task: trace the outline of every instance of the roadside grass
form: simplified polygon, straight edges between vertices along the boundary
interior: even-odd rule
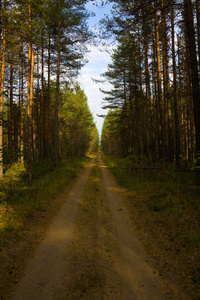
[[[2,247],[7,239],[11,238],[19,239],[26,234],[26,223],[37,216],[37,212],[46,211],[49,205],[51,205],[71,181],[72,179],[76,177],[80,169],[86,165],[90,159],[89,157],[81,157],[83,158],[70,159],[64,160],[60,168],[56,169],[53,164],[44,164],[38,163],[33,166],[33,183],[31,187],[28,186],[27,173],[25,168],[21,163],[16,164],[10,169],[5,174],[0,180],[0,246]]]
[[[141,227],[145,229],[149,236],[153,235],[159,244],[159,237],[166,240],[161,242],[170,254],[169,248],[174,254],[174,260],[177,260],[177,253],[183,256],[182,261],[185,261],[185,267],[182,262],[182,268],[189,268],[184,272],[189,272],[188,277],[192,277],[193,283],[200,285],[200,196],[200,188],[194,185],[194,172],[175,171],[172,166],[153,168],[135,168],[134,162],[128,159],[121,158],[111,155],[103,154],[102,158],[115,177],[118,183],[129,191],[130,195],[130,207],[134,207],[138,212],[138,221]]]
[[[169,168],[166,169],[162,168],[152,169],[154,168],[140,169],[143,170],[135,173],[133,163],[132,161],[114,156],[104,154],[102,157],[104,161],[115,177],[119,185],[123,186],[131,191],[138,191],[138,195],[142,194],[143,200],[148,206],[151,211],[165,211],[173,213],[176,215],[184,212],[182,211],[188,211],[188,206],[194,208],[196,212],[200,213],[200,188],[194,185],[194,173],[177,172]]]
[[[84,290],[85,292],[88,288],[89,289],[101,286],[103,281],[102,277],[101,277],[97,274],[89,274],[89,276],[85,278],[82,278],[78,280],[77,281],[74,285],[74,288],[77,289]]]

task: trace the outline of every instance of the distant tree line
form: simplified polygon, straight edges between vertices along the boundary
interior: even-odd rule
[[[94,137],[96,142],[99,137],[87,105],[87,100],[83,92],[78,85],[74,88],[67,82],[77,76],[79,69],[85,64],[84,54],[87,50],[85,44],[90,37],[86,21],[88,14],[84,7],[86,0],[0,0],[0,162],[0,175],[3,175],[3,171],[14,162],[19,160],[27,162],[30,182],[31,180],[31,168],[33,160],[47,161],[54,159],[58,168],[61,156],[84,154],[88,149],[90,140]]]
[[[192,2],[188,0],[181,1],[169,0],[132,1],[128,0],[116,0],[113,6],[113,17],[102,22],[108,32],[115,35],[118,45],[112,56],[112,62],[103,76],[114,86],[110,92],[103,91],[106,95],[104,99],[106,102],[104,107],[113,109],[108,114],[105,120],[102,133],[102,149],[111,153],[117,153],[124,156],[132,155],[140,159],[147,158],[156,161],[176,162],[178,169],[182,162],[186,163],[196,159],[198,170],[200,155],[200,96],[199,83],[200,61],[200,17],[199,0]],[[200,178],[197,173],[197,180],[200,184]]]

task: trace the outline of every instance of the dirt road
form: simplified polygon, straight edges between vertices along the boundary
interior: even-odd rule
[[[157,271],[152,269],[147,252],[143,249],[135,235],[133,226],[131,224],[129,213],[123,201],[123,192],[116,184],[112,176],[101,160],[93,159],[90,164],[81,175],[74,186],[66,197],[66,202],[49,228],[46,237],[39,246],[33,259],[28,265],[22,278],[16,286],[15,290],[9,299],[26,300],[75,299],[122,299],[126,300],[135,299],[179,299],[173,295],[171,287],[159,277]]]

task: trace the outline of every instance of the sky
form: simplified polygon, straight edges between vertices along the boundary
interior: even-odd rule
[[[81,69],[80,74],[77,79],[85,93],[87,97],[90,110],[93,115],[96,125],[100,135],[101,135],[101,131],[104,119],[101,117],[96,116],[99,115],[104,115],[108,112],[106,110],[101,108],[104,104],[102,98],[106,96],[98,89],[101,88],[104,90],[110,90],[111,88],[108,82],[106,83],[95,83],[91,78],[98,79],[104,79],[100,75],[106,71],[108,65],[111,61],[110,55],[107,51],[102,51],[102,46],[95,46],[89,45],[88,48],[90,51],[86,56],[88,63]],[[97,15],[89,18],[89,26],[93,27],[98,24],[99,20],[104,17],[104,15],[109,13],[110,9],[109,5],[102,7],[97,7],[91,3],[87,3],[86,8],[90,11],[92,11]]]

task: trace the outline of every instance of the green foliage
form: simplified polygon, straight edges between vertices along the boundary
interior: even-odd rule
[[[0,203],[5,202],[3,201],[10,202],[15,202],[15,199],[19,198],[21,194],[17,192],[23,189],[24,183],[23,181],[26,176],[26,170],[23,164],[19,163],[15,163],[17,164],[13,164],[11,168],[7,170],[3,178],[0,179],[0,192],[1,196]]]
[[[121,155],[125,152],[122,145],[123,141],[121,134],[123,130],[122,114],[120,110],[118,109],[114,109],[116,110],[109,110],[109,111],[104,121],[101,138],[101,148],[102,150],[111,154],[117,154]]]
[[[60,97],[59,110],[59,133],[60,145],[62,145],[60,152],[61,157],[67,157],[84,155],[88,153],[94,152],[98,150],[99,137],[97,129],[94,123],[93,117],[89,109],[86,96],[84,92],[80,87],[78,83],[72,85],[69,83],[64,84],[66,85],[60,87],[60,91],[59,93]],[[55,117],[54,110],[55,112],[55,105],[56,83],[52,80],[50,88],[50,113],[51,125],[50,131],[52,132],[54,129]],[[35,99],[35,118],[37,126],[35,129],[38,133],[40,131],[38,113],[38,105],[36,97]],[[44,101],[46,105],[48,95],[47,86],[45,83],[44,94]],[[44,145],[44,160],[48,159],[47,142]],[[50,141],[50,148],[54,149],[54,139]],[[42,91],[37,91],[36,96],[38,92],[40,93]],[[40,144],[37,144],[38,149]]]
[[[89,15],[85,7],[86,0],[78,1],[74,0],[70,1],[61,0],[57,1],[32,0],[28,1],[22,0],[15,0],[8,3],[7,1],[1,3],[0,7],[1,31],[1,38],[3,38],[4,26],[6,35],[5,64],[5,86],[8,90],[0,92],[4,96],[3,119],[3,163],[4,173],[14,163],[23,157],[24,162],[30,156],[29,162],[35,160],[47,161],[55,157],[55,151],[62,157],[67,155],[71,155],[72,151],[67,146],[68,142],[72,143],[73,135],[66,139],[66,133],[71,129],[65,120],[62,128],[62,122],[70,116],[69,110],[65,118],[63,113],[64,103],[68,101],[68,97],[65,97],[64,85],[70,77],[70,80],[77,75],[80,69],[86,62],[84,56],[87,50],[85,43],[91,36],[88,28],[87,19]],[[80,106],[81,101],[86,102],[84,92],[77,86],[73,88],[69,87],[70,93],[74,93],[79,103],[77,108],[79,116],[85,123],[81,131],[77,132],[77,128],[75,128],[79,141],[73,150],[73,155],[85,154],[90,146],[89,143],[93,140],[93,136],[88,132],[93,120],[88,108]],[[33,124],[32,137],[29,139],[27,124],[27,105],[28,107],[27,87],[30,83],[27,72],[30,58],[27,51],[31,49],[33,44],[34,62],[37,69],[37,76],[34,76],[32,85],[34,97],[33,110],[33,120],[29,123]],[[58,83],[61,87],[57,94],[57,99],[59,103],[59,133],[55,134],[55,106],[56,86],[55,77],[58,73],[60,79]],[[60,142],[55,148],[56,138],[59,134]],[[56,68],[59,56],[59,73]],[[75,112],[71,117],[75,120]],[[26,149],[32,148],[32,153]],[[88,115],[86,118],[86,110],[88,110]],[[30,145],[32,139],[34,145]],[[60,19],[60,26],[57,25]],[[80,121],[78,126],[80,129]],[[79,140],[83,137],[83,141]]]
[[[29,218],[34,218],[37,216],[37,212],[45,210],[47,205],[51,205],[56,198],[76,176],[80,168],[84,167],[89,160],[88,156],[83,158],[70,159],[64,160],[60,169],[56,169],[53,165],[50,169],[49,164],[39,166],[39,164],[35,164],[33,178],[34,178],[32,187],[28,187],[26,171],[22,164],[17,164],[7,171],[5,175],[0,182],[0,194],[1,198],[0,205],[0,245],[11,234],[18,238],[25,234],[24,228],[25,224]]]
[[[191,232],[185,236],[184,237],[186,240],[191,246],[192,247],[197,245],[200,244],[200,236],[199,232]]]
[[[200,212],[200,188],[194,185],[194,176],[193,172],[178,172],[173,170],[174,166],[162,167],[154,169],[152,168],[146,168],[145,164],[135,171],[133,162],[127,158],[123,159],[113,155],[109,155],[104,153],[102,157],[105,162],[116,178],[118,183],[127,189],[129,197],[127,200],[127,204],[136,221],[136,227],[142,227],[142,232],[145,232],[145,238],[152,239],[161,240],[160,252],[171,261],[178,262],[177,254],[180,253],[180,262],[187,261],[190,263],[186,266],[187,271],[194,283],[199,285],[200,281],[199,263],[200,251],[200,236],[199,232]]]
[[[165,169],[162,167],[158,168],[142,166],[135,165],[129,158],[121,158],[112,155],[104,154],[103,157],[104,161],[115,176],[119,184],[133,191],[137,191],[145,196],[145,202],[149,210],[156,212],[165,211],[168,216],[182,213],[187,211],[188,206],[192,206],[194,210],[200,211],[200,193],[198,188],[193,185],[194,179],[194,173],[177,172],[170,168],[169,167]]]
[[[74,156],[87,154],[88,150],[91,152],[97,151],[98,147],[98,133],[95,125],[93,119],[93,117],[89,109],[87,102],[87,98],[84,92],[77,83],[73,89],[69,84],[65,86],[63,93],[63,97],[64,101],[60,110],[61,119],[60,123],[61,123],[60,129],[62,133],[64,145],[64,155],[70,155]]]
[[[194,283],[198,283],[196,284],[200,285],[200,267],[198,267],[200,266],[196,267],[192,274],[192,276]]]
[[[35,161],[35,163],[34,161],[32,167],[33,177],[32,175],[33,180],[35,180],[39,179],[44,176],[45,176],[50,173],[54,171],[55,171],[55,165],[54,161],[51,161],[47,163],[43,162],[43,163],[39,161]]]

